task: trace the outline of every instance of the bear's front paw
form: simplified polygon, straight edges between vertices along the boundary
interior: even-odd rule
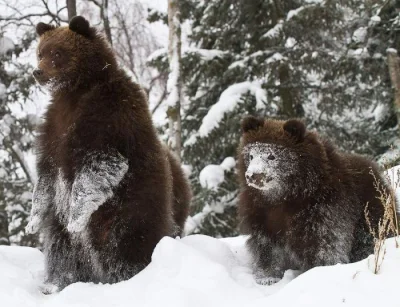
[[[278,282],[282,279],[283,275],[283,271],[282,273],[281,270],[269,270],[265,271],[263,270],[259,270],[255,272],[254,277],[257,284],[264,285],[272,285]]]
[[[69,220],[68,221],[67,229],[70,233],[74,233],[81,232],[86,228],[89,222],[92,212],[91,207],[92,209],[93,205],[92,202],[88,202],[80,201],[81,202],[73,203],[71,204]]]
[[[44,294],[47,295],[55,293],[59,291],[59,287],[56,285],[49,283],[44,283],[39,286],[40,291]]]
[[[69,219],[69,221],[67,227],[68,232],[72,233],[76,233],[81,232],[86,228],[89,220],[89,217],[86,217],[85,215],[81,215],[79,216],[75,216]]]
[[[272,277],[255,277],[255,280],[257,284],[264,285],[272,285],[280,281],[281,279],[282,278]]]

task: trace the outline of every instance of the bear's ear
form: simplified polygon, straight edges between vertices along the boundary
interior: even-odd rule
[[[306,130],[305,124],[301,121],[297,119],[291,119],[287,121],[286,121],[283,127],[283,128],[286,132],[290,134],[290,136],[297,140],[299,142],[303,141],[305,136]]]
[[[256,130],[260,127],[264,125],[264,119],[255,117],[253,116],[248,116],[242,120],[241,126],[242,128],[242,132],[245,133],[251,130]]]
[[[70,20],[69,24],[69,28],[70,30],[87,37],[91,36],[91,31],[89,23],[84,17],[80,16],[75,16]]]
[[[40,36],[46,32],[51,30],[55,29],[55,26],[41,22],[37,24],[36,29],[36,33]]]

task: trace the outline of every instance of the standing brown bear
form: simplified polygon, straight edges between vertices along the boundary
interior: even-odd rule
[[[388,189],[377,165],[362,156],[339,152],[335,147],[315,133],[306,130],[305,125],[299,120],[278,121],[248,117],[243,120],[242,127],[243,133],[239,150],[238,170],[241,187],[239,215],[244,231],[250,235],[247,244],[254,259],[256,279],[261,283],[273,283],[281,278],[285,270],[290,269],[307,270],[313,267],[358,261],[373,253],[373,240],[366,223],[364,211],[367,202],[373,227],[383,214],[383,208],[374,185],[373,173],[384,189]]]
[[[39,178],[34,191],[32,214],[27,230],[31,232],[39,231],[43,234],[47,274],[47,282],[61,289],[72,282],[83,281],[110,283],[128,279],[140,271],[150,262],[153,249],[163,236],[180,235],[187,215],[191,194],[188,183],[178,162],[159,141],[150,114],[146,97],[140,86],[134,83],[118,65],[111,48],[103,36],[90,26],[83,17],[77,16],[72,19],[67,27],[55,27],[40,22],[36,28],[40,41],[37,49],[38,67],[33,74],[39,84],[48,87],[52,98],[38,135],[37,143],[38,157],[37,166]]]

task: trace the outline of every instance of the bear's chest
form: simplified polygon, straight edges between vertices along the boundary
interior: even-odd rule
[[[45,157],[53,162],[55,170],[61,169],[64,176],[69,177],[69,173],[72,168],[73,162],[73,149],[71,145],[71,142],[73,138],[77,120],[79,115],[74,110],[62,108],[54,108],[49,110],[46,122],[44,123],[42,141],[41,147],[43,148],[44,156]]]
[[[299,226],[299,222],[296,218],[301,210],[302,212],[300,204],[282,202],[266,209],[263,215],[263,220],[262,222],[265,228],[265,230],[274,241],[280,241],[285,237],[289,236],[292,231]]]
[[[284,207],[282,206],[278,206],[280,207],[272,208],[270,209],[265,216],[266,221],[265,226],[268,233],[273,237],[279,237],[283,235],[289,230],[291,221],[291,216],[286,212]]]

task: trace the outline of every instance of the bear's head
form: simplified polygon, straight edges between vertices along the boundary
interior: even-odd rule
[[[242,133],[238,162],[239,174],[241,182],[254,191],[260,191],[264,196],[272,198],[304,197],[318,187],[322,174],[326,171],[327,163],[327,156],[323,144],[315,133],[307,131],[303,121],[292,119],[287,121],[271,120],[266,120],[254,117],[247,117],[242,122]]]
[[[106,77],[116,66],[116,60],[109,45],[104,37],[97,32],[95,28],[91,27],[86,19],[80,16],[75,16],[71,20],[68,26],[58,27],[40,22],[36,27],[36,31],[40,38],[37,50],[38,67],[32,72],[39,85],[47,85],[51,91],[56,91],[60,89],[66,89],[70,90],[82,85],[88,86]]]

